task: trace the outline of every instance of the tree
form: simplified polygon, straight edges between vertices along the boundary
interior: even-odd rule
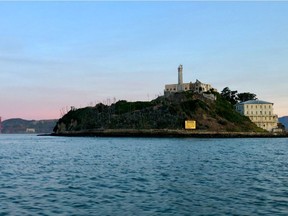
[[[248,92],[243,92],[245,93],[238,93],[237,96],[237,100],[240,102],[244,102],[250,100],[256,100],[257,98],[256,99],[256,94]]]
[[[228,101],[233,105],[234,105],[239,102],[244,102],[250,100],[257,100],[256,95],[256,94],[248,92],[240,93],[237,94],[238,91],[232,91],[228,88],[230,87],[226,87],[222,90],[221,95],[222,97]]]
[[[230,87],[225,87],[221,92],[221,96],[228,101],[233,105],[234,105],[238,102],[237,99],[237,95],[236,95],[238,91],[236,90],[237,91],[232,91],[228,88]]]

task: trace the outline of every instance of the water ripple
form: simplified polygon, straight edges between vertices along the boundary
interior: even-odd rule
[[[288,143],[287,139],[158,139],[110,138],[74,138],[38,137],[26,135],[0,135],[0,215],[288,215]]]

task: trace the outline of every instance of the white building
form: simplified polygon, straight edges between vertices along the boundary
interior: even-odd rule
[[[33,128],[27,128],[26,131],[26,133],[35,133],[37,131]]]
[[[278,116],[274,114],[273,109],[273,103],[268,102],[259,100],[250,100],[248,101],[236,104],[236,111],[237,111],[241,114],[251,118],[249,119],[259,127],[264,129],[268,131],[272,131],[276,129],[277,129],[278,117]]]
[[[167,84],[165,85],[164,94],[165,95],[172,93],[191,90],[195,92],[202,93],[211,90],[218,91],[209,84],[205,84],[201,82],[198,80],[197,79],[195,83],[189,82],[191,83],[183,83],[183,66],[181,65],[179,65],[178,70],[178,83],[176,84]]]

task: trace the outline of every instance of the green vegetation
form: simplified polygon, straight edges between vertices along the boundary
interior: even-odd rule
[[[248,117],[240,115],[240,114],[236,112],[233,106],[230,102],[229,102],[219,95],[218,99],[216,101],[216,108],[215,110],[217,114],[218,115],[224,119],[237,125],[243,125],[243,127],[239,127],[237,131],[243,131],[240,129],[245,128],[245,131],[250,131],[263,132],[264,130],[260,128],[259,128],[254,124],[252,123]],[[228,127],[227,130],[230,130]],[[236,131],[234,130],[232,129],[232,131]]]
[[[114,106],[115,110],[117,114],[122,114],[135,111],[138,110],[142,110],[148,107],[154,106],[152,102],[144,102],[140,101],[134,102],[128,102],[124,100],[120,100],[122,101],[118,101]]]
[[[186,92],[172,94],[167,97],[162,96],[150,101],[145,101],[129,102],[122,100],[108,106],[101,103],[93,107],[87,107],[79,109],[72,109],[58,121],[54,129],[56,133],[67,131],[77,131],[91,129],[183,129],[185,120],[196,120],[198,130],[211,131],[241,131],[246,132],[253,131],[258,132],[263,130],[259,128],[246,117],[239,114],[235,111],[233,105],[218,93],[213,93],[217,99],[215,100],[208,99],[201,95],[188,91]]]
[[[250,100],[256,100],[256,94],[248,92],[241,93],[237,93],[238,91],[236,90],[232,91],[228,88],[230,87],[225,87],[221,92],[221,96],[226,100],[230,102],[233,106],[234,105],[239,102],[244,102]]]

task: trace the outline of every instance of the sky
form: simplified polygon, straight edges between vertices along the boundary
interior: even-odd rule
[[[177,69],[179,64],[183,64],[183,81],[187,82],[199,80],[210,84],[220,92],[225,87],[242,92],[255,93],[259,99],[274,103],[274,112],[280,116],[288,115],[288,24],[288,2],[282,1],[201,1],[95,1],[0,1],[0,116],[4,119],[14,118],[35,119],[58,119],[73,106],[77,108],[94,105],[98,103],[111,103],[118,100],[139,101],[151,100],[164,93],[165,84],[177,83]]]

